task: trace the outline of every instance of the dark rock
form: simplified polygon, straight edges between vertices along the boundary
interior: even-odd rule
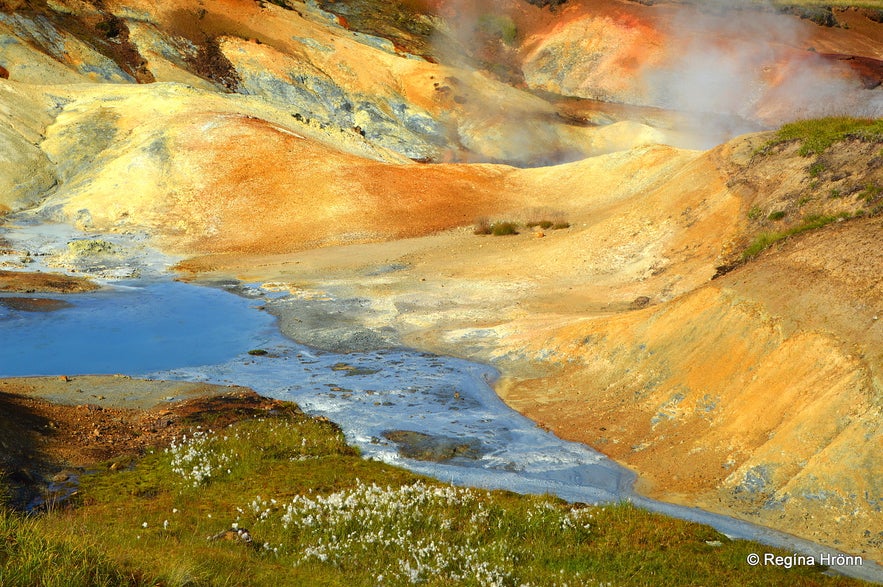
[[[482,453],[480,442],[475,439],[462,439],[430,435],[414,431],[402,430],[383,431],[383,437],[397,444],[399,453],[403,457],[417,460],[437,462],[444,462],[454,458],[479,459]]]
[[[628,309],[634,310],[643,308],[649,305],[651,301],[649,297],[645,296],[639,296],[632,301]]]

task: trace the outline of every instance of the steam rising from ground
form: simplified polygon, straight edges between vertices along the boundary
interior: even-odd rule
[[[706,116],[703,132],[709,141],[718,142],[744,130],[753,122],[772,127],[797,119],[836,115],[883,117],[883,90],[866,89],[847,66],[817,54],[810,46],[809,35],[814,25],[776,12],[770,7],[765,8],[745,2],[681,8],[671,23],[669,37],[676,41],[667,51],[669,58],[661,67],[647,68],[642,73],[649,103],[694,115],[713,114],[722,116]]]
[[[523,166],[545,165],[580,158],[587,154],[563,143],[547,120],[553,110],[540,99],[522,100],[518,103],[495,99],[494,76],[504,83],[516,81],[506,75],[518,76],[518,68],[510,66],[517,61],[517,28],[509,13],[511,6],[496,0],[447,0],[438,4],[438,13],[443,23],[441,30],[433,39],[435,53],[441,57],[444,63],[455,66],[471,76],[478,71],[486,80],[478,85],[484,91],[461,91],[456,108],[466,115],[450,120],[462,145],[471,151],[476,138],[494,137],[499,149],[498,153],[482,149],[495,160]]]
[[[447,0],[439,3],[436,9],[440,19],[433,49],[444,63],[461,69],[455,76],[445,78],[443,90],[453,91],[456,105],[452,108],[460,114],[450,118],[449,125],[465,152],[457,160],[502,162],[525,167],[552,165],[665,140],[662,133],[644,124],[629,122],[597,128],[563,124],[554,106],[545,100],[528,92],[512,92],[510,87],[523,85],[520,49],[522,31],[518,30],[519,4],[525,0]],[[483,153],[484,159],[469,158],[471,153]]]
[[[837,115],[883,117],[883,89],[866,89],[854,70],[842,61],[815,52],[810,37],[820,31],[818,25],[746,0],[734,2],[721,1],[651,9],[653,15],[662,15],[664,44],[656,57],[647,57],[642,70],[621,69],[618,75],[635,77],[625,86],[635,88],[635,94],[620,97],[626,101],[678,112],[672,125],[677,132],[679,146],[707,148],[742,133],[775,127],[796,119]],[[486,69],[521,63],[517,41],[505,41],[506,34],[514,34],[513,5],[505,0],[449,0],[439,3],[438,10],[448,29],[436,39],[436,50],[446,61],[465,68]],[[492,133],[504,140],[523,143],[525,153],[544,151],[547,159],[555,159],[556,139],[543,130],[542,122],[531,125],[532,111],[500,113],[500,105],[488,100],[473,100],[464,108],[472,111],[472,120],[494,120]],[[616,48],[610,47],[606,56],[601,48],[601,58],[615,64]],[[604,95],[605,89],[580,91],[577,85],[577,95]],[[582,45],[563,42],[557,50],[579,50]]]

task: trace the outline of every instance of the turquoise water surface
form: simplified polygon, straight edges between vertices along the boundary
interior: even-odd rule
[[[0,303],[0,376],[118,373],[142,373],[161,369],[219,363],[257,346],[274,326],[275,318],[254,310],[255,302],[215,289],[194,286],[167,280],[149,283],[137,282],[116,284],[92,293],[40,296],[63,300],[70,305],[50,312],[34,312],[17,309]]]

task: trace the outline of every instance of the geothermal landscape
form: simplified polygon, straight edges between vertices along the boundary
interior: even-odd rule
[[[0,0],[0,378],[0,479],[7,502],[0,523],[0,583],[13,585],[426,584],[453,585],[855,584],[854,578],[883,583],[883,129],[883,6],[848,4],[599,0]],[[774,550],[813,561],[751,566],[747,554]],[[60,556],[82,575],[44,576]],[[460,538],[419,537],[429,527],[460,530]],[[410,527],[384,508],[397,501],[416,521]],[[355,523],[347,507],[373,511]],[[508,533],[483,534],[493,520]]]

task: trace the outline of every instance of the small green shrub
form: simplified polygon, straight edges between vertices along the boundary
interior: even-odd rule
[[[551,226],[553,230],[566,229],[571,227],[570,223],[566,222],[557,222]]]
[[[840,198],[842,194],[841,194],[840,190],[836,188],[832,188],[830,191],[829,196],[832,199]]]
[[[817,161],[809,166],[808,170],[810,177],[814,178],[819,176],[825,169],[825,165],[821,162]]]
[[[771,213],[770,213],[767,218],[773,221],[777,221],[782,219],[786,216],[786,212],[782,211],[775,211]]]
[[[494,236],[498,236],[517,235],[518,233],[516,224],[512,222],[495,222],[491,227],[491,234]]]
[[[753,206],[748,212],[748,219],[754,221],[752,220],[757,220],[761,218],[763,214],[762,209],[758,206]]]

